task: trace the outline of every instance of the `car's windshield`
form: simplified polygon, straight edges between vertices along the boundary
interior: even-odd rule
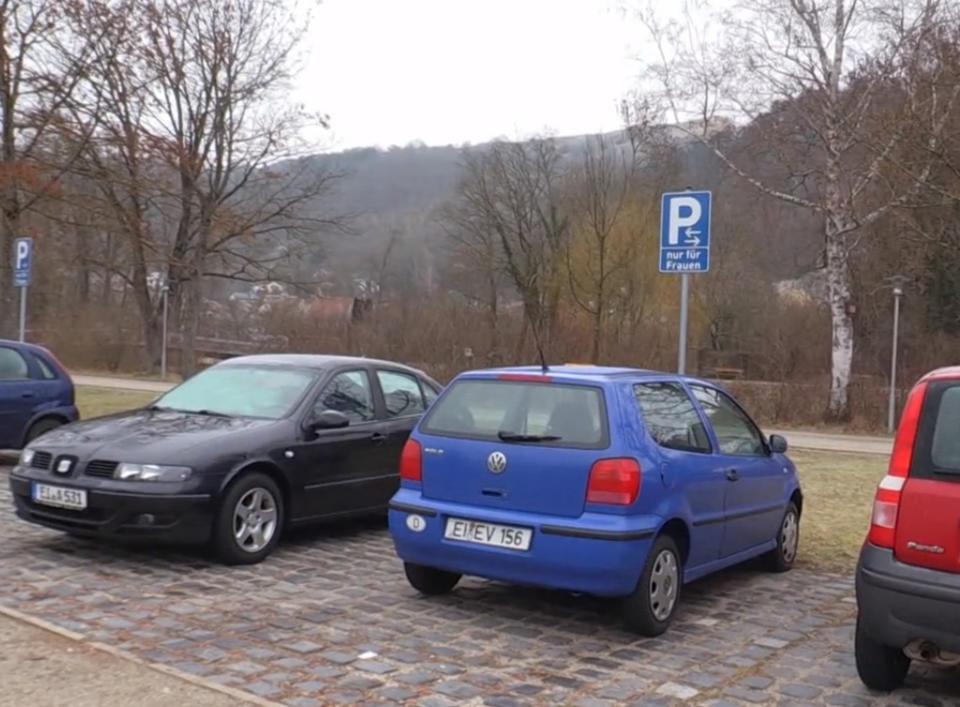
[[[317,374],[309,370],[245,365],[221,365],[206,370],[189,379],[157,400],[153,405],[158,408],[215,415],[279,419],[289,414],[306,393]]]
[[[607,433],[602,391],[597,387],[486,379],[456,381],[430,411],[421,428],[427,434],[497,440],[505,442],[534,443],[549,446],[598,448],[606,445]]]

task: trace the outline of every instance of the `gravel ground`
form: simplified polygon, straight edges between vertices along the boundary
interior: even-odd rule
[[[224,707],[237,704],[235,699],[164,674],[4,616],[0,616],[0,702],[1,706],[70,707],[179,707],[202,704],[206,707]]]

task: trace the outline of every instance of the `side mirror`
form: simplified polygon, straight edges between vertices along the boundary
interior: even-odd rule
[[[342,429],[350,425],[350,419],[342,412],[328,409],[316,415],[310,420],[309,427],[314,430]]]
[[[771,452],[778,454],[786,453],[788,446],[787,438],[775,434],[770,436],[769,441],[769,445]]]

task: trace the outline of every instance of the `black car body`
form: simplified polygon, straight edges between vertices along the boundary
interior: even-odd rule
[[[202,543],[212,540],[225,561],[240,563],[258,562],[272,549],[283,527],[384,510],[397,487],[399,454],[415,422],[439,391],[440,385],[421,372],[396,363],[357,358],[299,355],[264,355],[232,359],[216,365],[182,384],[147,408],[68,425],[45,435],[27,448],[9,477],[17,512],[22,519],[78,535],[127,539],[150,539],[167,543]],[[255,551],[231,546],[230,537],[248,527],[237,515],[230,524],[231,504],[259,527],[275,523],[264,546]],[[256,400],[248,415],[244,400]]]

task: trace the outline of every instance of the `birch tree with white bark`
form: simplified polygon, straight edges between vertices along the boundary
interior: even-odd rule
[[[680,130],[709,148],[724,165],[765,195],[814,212],[822,221],[823,259],[831,324],[831,373],[826,419],[845,420],[850,414],[849,395],[854,354],[856,301],[851,276],[851,254],[877,221],[893,211],[911,206],[921,193],[938,190],[932,179],[945,128],[960,102],[960,82],[942,68],[942,54],[960,21],[957,0],[750,0],[720,13],[708,1],[688,0],[679,16],[665,17],[663,4],[650,2],[639,13],[657,57],[647,69],[645,89],[657,91],[665,118],[677,124]],[[722,117],[742,126],[747,120],[763,142],[762,147],[785,172],[786,179],[770,179],[718,145],[712,136]],[[921,132],[925,149],[904,156],[904,141]]]

